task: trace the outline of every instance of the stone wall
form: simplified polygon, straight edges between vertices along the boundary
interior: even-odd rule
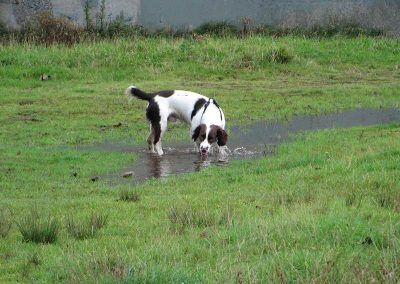
[[[400,0],[254,0],[124,0],[106,0],[106,20],[111,21],[122,13],[129,22],[143,25],[148,28],[157,29],[167,27],[178,29],[191,29],[205,22],[216,21],[226,21],[239,25],[241,17],[247,17],[253,20],[255,24],[285,25],[290,26],[296,25],[309,26],[330,21],[341,21],[356,22],[369,27],[385,28],[400,35]],[[0,0],[0,20],[9,26],[18,28],[33,16],[44,10],[51,10],[54,14],[64,16],[82,25],[85,23],[84,5],[87,0]],[[94,22],[102,0],[89,0],[91,14]]]
[[[4,23],[11,28],[19,28],[40,12],[47,11],[51,11],[54,15],[65,17],[81,25],[85,25],[85,6],[86,0],[0,0],[0,21]],[[140,4],[141,0],[105,0],[105,21],[111,21],[122,14],[126,20],[132,23],[136,23],[137,21]],[[88,2],[92,23],[96,22],[98,14],[100,10],[101,0],[89,0]]]
[[[20,25],[27,21],[29,21],[31,18],[44,11],[51,11],[52,9],[52,5],[50,1],[51,0],[19,0],[17,1],[12,1],[15,3],[12,6],[13,13],[15,18],[15,22]]]

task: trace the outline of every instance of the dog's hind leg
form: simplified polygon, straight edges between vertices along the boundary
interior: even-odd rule
[[[155,153],[154,145],[155,131],[151,124],[150,126],[150,132],[148,138],[147,137],[148,149],[153,153]]]
[[[167,120],[161,120],[159,124],[159,128],[157,129],[154,141],[154,144],[156,152],[160,155],[163,155],[162,144],[161,140],[167,128]]]
[[[163,155],[162,145],[161,140],[167,128],[167,123],[166,119],[164,122],[163,120],[159,123],[153,124],[153,128],[155,131],[154,139],[153,144],[155,148],[155,150],[159,155]]]
[[[151,131],[149,137],[147,141],[150,149],[152,151],[156,150],[159,155],[163,155],[161,147],[156,144],[158,144],[161,137],[161,116],[160,109],[158,103],[153,100],[154,101],[150,101],[148,106],[146,110],[146,115],[151,125]]]

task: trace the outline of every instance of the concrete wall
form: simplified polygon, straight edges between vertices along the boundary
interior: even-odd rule
[[[345,21],[354,21],[364,25],[400,31],[400,0],[285,0],[205,0],[199,1],[177,0],[146,0],[141,3],[139,22],[147,26],[159,28],[166,26],[177,28],[189,28],[197,26],[205,22],[225,20],[238,25],[242,17],[250,17],[256,24],[285,25],[291,26],[296,25],[310,26],[317,23],[323,23],[333,19]]]
[[[241,17],[250,17],[255,24],[294,25],[310,26],[316,23],[323,23],[333,19],[337,20],[357,22],[366,26],[384,28],[400,34],[400,0],[106,0],[106,20],[110,21],[122,13],[126,19],[133,23],[141,24],[149,28],[157,29],[166,27],[191,29],[205,22],[216,21],[226,21],[239,25]],[[36,14],[45,10],[51,10],[57,15],[62,15],[81,24],[85,23],[84,6],[85,0],[0,0],[0,20],[6,23],[11,27],[19,27]],[[98,12],[101,0],[89,0],[93,21]]]

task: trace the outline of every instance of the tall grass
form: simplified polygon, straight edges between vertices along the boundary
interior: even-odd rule
[[[233,213],[231,209],[227,208],[217,213],[211,212],[205,208],[199,209],[188,206],[183,207],[173,207],[169,209],[168,216],[171,224],[171,228],[174,230],[182,233],[185,229],[190,228],[202,228],[214,226],[231,226],[233,223]]]
[[[204,35],[220,36],[221,37],[226,36],[239,35],[239,29],[234,25],[227,22],[221,21],[223,22],[211,22],[205,23],[201,25],[194,30],[194,33]]]
[[[66,228],[68,233],[73,237],[80,240],[94,237],[100,229],[106,225],[107,220],[107,216],[101,213],[95,212],[88,217],[82,219],[78,219],[75,217],[69,215],[66,219]]]
[[[36,210],[32,210],[30,213],[25,215],[18,224],[19,230],[22,236],[23,241],[27,242],[42,243],[52,243],[56,241],[58,236],[59,228],[59,223],[54,217],[50,216],[46,216]]]
[[[7,208],[1,208],[0,211],[0,236],[1,238],[5,238],[8,234],[12,226],[12,217],[11,210]]]
[[[121,190],[120,189],[119,195],[119,199],[120,201],[133,202],[138,202],[140,199],[140,194],[135,190],[125,188]]]

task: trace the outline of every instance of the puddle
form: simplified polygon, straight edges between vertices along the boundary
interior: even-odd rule
[[[227,159],[221,160],[214,156],[202,158],[195,152],[194,147],[190,141],[174,143],[163,142],[163,147],[165,154],[161,157],[155,154],[147,153],[145,141],[141,146],[135,146],[107,143],[97,144],[90,147],[106,151],[114,151],[138,154],[137,161],[116,172],[100,178],[107,179],[112,183],[134,182],[141,181],[151,178],[162,178],[181,173],[197,171],[210,165],[227,165],[231,160],[265,156],[273,154],[276,145],[288,140],[293,134],[321,129],[340,128],[346,128],[358,126],[365,126],[395,122],[400,123],[400,111],[396,109],[357,109],[342,112],[319,115],[297,116],[286,122],[276,121],[257,122],[248,126],[232,126],[229,130],[228,146],[231,151]]]

